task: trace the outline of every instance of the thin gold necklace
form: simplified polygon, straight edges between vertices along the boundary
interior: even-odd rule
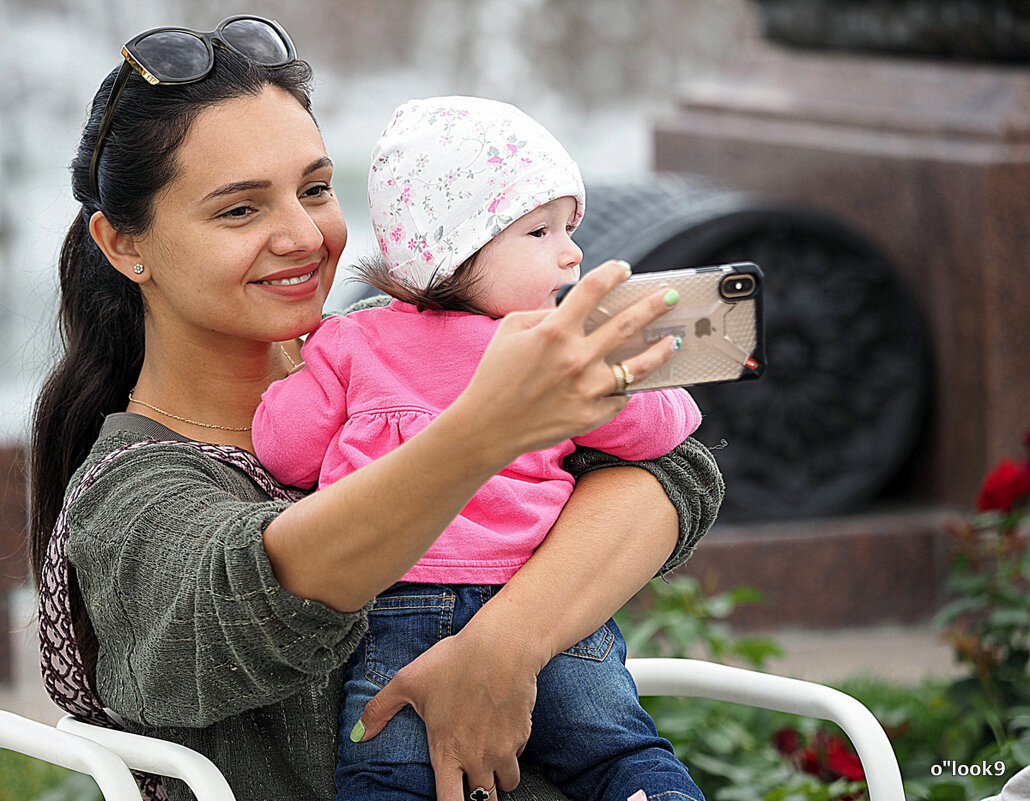
[[[252,426],[242,427],[231,427],[197,421],[176,415],[144,401],[139,400],[134,397],[135,386],[128,393],[128,399],[130,403],[134,403],[143,406],[169,418],[196,426],[205,428],[223,430],[235,432],[244,432],[252,430]],[[281,351],[291,365],[291,373],[302,365],[293,360],[282,344],[280,344]]]
[[[290,363],[291,367],[290,372],[291,374],[304,364],[303,360],[301,363],[295,362],[283,345],[280,342],[280,348],[283,354]]]

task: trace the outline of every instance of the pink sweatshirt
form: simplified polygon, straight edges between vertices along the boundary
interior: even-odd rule
[[[394,300],[387,306],[326,318],[301,349],[307,367],[267,388],[253,421],[253,442],[258,459],[283,483],[300,487],[325,486],[384,455],[423,429],[465,389],[500,321],[464,312],[417,311],[413,305]],[[594,431],[543,451],[524,454],[485,484],[403,580],[424,583],[503,584],[525,563],[550,529],[573,490],[573,478],[562,467],[563,460],[579,443],[630,460],[657,458],[679,445],[700,424],[700,412],[689,394],[681,389],[634,393],[623,413]],[[397,487],[397,503],[404,503],[404,487]]]

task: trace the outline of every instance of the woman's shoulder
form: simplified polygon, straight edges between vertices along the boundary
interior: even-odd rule
[[[69,556],[79,560],[108,547],[120,547],[129,542],[150,542],[156,533],[178,535],[178,540],[204,544],[216,535],[256,542],[257,534],[292,501],[272,498],[246,471],[216,458],[189,440],[154,440],[134,429],[129,420],[129,427],[107,426],[66,490],[63,513],[69,527]]]
[[[228,493],[242,500],[258,502],[269,500],[269,496],[254,484],[239,468],[206,452],[204,444],[194,442],[148,418],[130,413],[117,413],[107,417],[98,437],[83,463],[73,476],[66,491],[66,503],[72,503],[80,498],[93,502],[107,494],[106,490],[118,488],[120,497],[127,499],[135,492],[156,494],[163,488],[176,487],[179,494],[189,494],[191,487],[205,487]],[[79,487],[85,480],[90,488]],[[88,491],[96,485],[98,491]]]
[[[133,413],[124,412],[108,415],[86,458],[72,479],[72,485],[76,484],[86,472],[93,470],[99,463],[120,460],[122,456],[133,462],[133,469],[159,469],[170,461],[184,460],[193,462],[204,457],[199,450],[189,446],[190,440],[149,418]]]

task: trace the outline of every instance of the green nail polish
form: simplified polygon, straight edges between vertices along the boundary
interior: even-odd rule
[[[360,719],[353,728],[350,734],[350,738],[352,742],[357,743],[361,741],[366,731],[365,725]]]
[[[682,338],[677,336],[673,339],[672,347],[673,351],[678,351],[681,349],[683,342]]]
[[[670,307],[674,305],[679,301],[680,297],[679,293],[675,289],[671,289],[664,295],[663,299],[665,304]]]
[[[618,263],[623,266],[627,273],[632,273],[632,269],[631,265],[627,262],[623,260],[618,260]]]

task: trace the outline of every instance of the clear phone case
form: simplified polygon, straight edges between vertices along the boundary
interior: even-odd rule
[[[608,357],[608,362],[614,364],[625,361],[667,336],[680,336],[684,344],[675,356],[645,378],[634,381],[626,391],[633,392],[658,388],[734,381],[759,377],[765,367],[762,307],[762,272],[756,264],[747,262],[715,266],[646,273],[632,276],[609,293],[587,319],[585,329],[589,333],[635,302],[665,286],[678,291],[680,298],[677,307],[661,317]]]

